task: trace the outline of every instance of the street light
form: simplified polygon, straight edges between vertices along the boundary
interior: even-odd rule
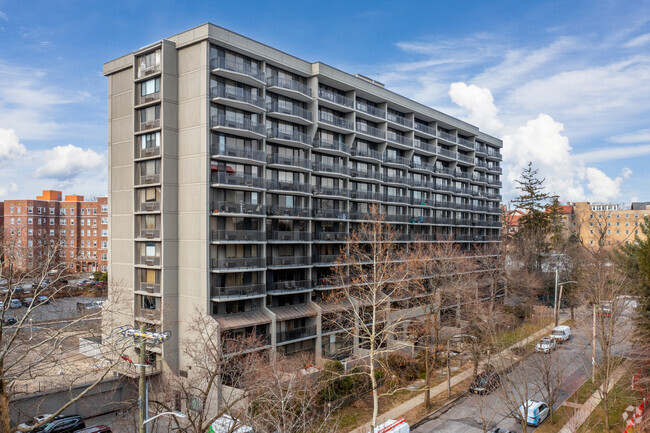
[[[143,425],[145,425],[149,422],[161,416],[166,415],[171,415],[178,418],[185,418],[188,416],[180,412],[164,412],[159,414],[158,414],[144,421],[143,420]]]
[[[558,286],[560,288],[559,292],[559,296],[556,300],[555,298],[554,317],[554,321],[556,327],[558,325],[559,309],[561,301],[562,295],[562,289],[563,285],[571,283],[577,283],[577,281],[564,281],[566,282],[559,283]]]

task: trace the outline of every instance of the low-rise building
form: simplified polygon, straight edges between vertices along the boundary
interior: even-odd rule
[[[574,204],[576,230],[582,243],[586,246],[595,248],[599,246],[612,247],[627,243],[634,242],[635,236],[644,237],[639,227],[644,217],[650,215],[650,203],[633,203],[629,208],[616,204],[594,204],[587,202],[579,202]]]

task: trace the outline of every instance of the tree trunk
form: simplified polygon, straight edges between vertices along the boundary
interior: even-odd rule
[[[370,370],[372,391],[373,401],[373,411],[371,427],[371,432],[374,432],[377,426],[378,408],[378,393],[377,384],[375,376],[374,359],[374,352],[371,348],[370,365]]]
[[[10,425],[10,420],[9,403],[10,401],[8,393],[7,384],[5,380],[0,380],[0,432],[9,432],[11,428]]]
[[[425,353],[425,408],[430,410],[430,381],[431,371],[430,360],[430,344],[431,343],[427,342]]]

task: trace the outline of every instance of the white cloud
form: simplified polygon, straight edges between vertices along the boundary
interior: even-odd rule
[[[609,178],[604,172],[592,167],[586,167],[584,175],[587,182],[587,186],[591,193],[591,200],[593,201],[610,202],[618,198],[621,192],[622,177],[617,177],[614,179]]]
[[[626,42],[623,46],[629,48],[635,48],[643,46],[650,42],[650,33],[646,33],[638,36]]]
[[[0,12],[0,19],[5,20],[3,21],[8,21],[8,16],[5,12],[1,11]]]
[[[603,148],[574,155],[576,159],[584,163],[610,161],[620,159],[625,159],[642,156],[650,154],[650,144],[645,145],[629,146],[622,146]]]
[[[9,193],[14,193],[18,191],[18,185],[14,182],[10,182],[8,186],[0,186],[0,198],[2,198],[5,196]]]
[[[629,178],[633,175],[633,170],[627,167],[624,167],[621,171],[621,175],[624,179],[628,179]]]
[[[635,132],[617,135],[611,137],[607,140],[614,142],[619,143],[631,143],[646,142],[650,142],[650,129],[644,129]]]
[[[50,150],[46,151],[43,165],[36,170],[36,177],[41,178],[52,178],[61,180],[73,178],[82,173],[100,169],[101,167],[105,166],[105,161],[103,156],[90,149],[85,150],[71,144],[64,146],[57,146]]]
[[[494,103],[494,99],[489,88],[482,88],[475,85],[468,85],[462,82],[456,82],[451,84],[448,92],[453,102],[467,110],[467,121],[477,126],[486,132],[492,134],[496,134],[500,132],[504,125],[498,118],[498,110]]]
[[[0,165],[6,161],[16,159],[26,154],[26,149],[24,145],[20,143],[18,137],[13,129],[6,129],[0,128]]]

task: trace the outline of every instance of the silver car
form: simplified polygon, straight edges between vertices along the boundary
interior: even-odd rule
[[[536,351],[539,352],[549,353],[553,350],[556,349],[556,343],[555,339],[548,337],[544,337],[537,343],[536,347]]]

